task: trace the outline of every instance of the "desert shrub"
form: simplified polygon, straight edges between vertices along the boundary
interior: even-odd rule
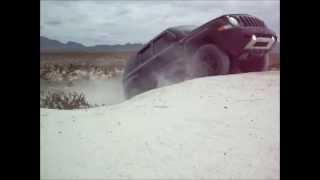
[[[77,64],[71,64],[67,65],[63,64],[51,64],[47,63],[49,64],[42,64],[40,67],[40,78],[51,81],[69,80],[72,79],[72,80],[77,79],[88,79],[93,78],[108,79],[119,75],[123,73],[124,65],[102,65],[98,66],[98,65],[85,64],[81,65]]]
[[[85,95],[83,93],[71,92],[68,93],[64,92],[52,92],[48,91],[50,92],[40,92],[40,107],[44,108],[55,109],[77,109],[93,107],[87,102]]]

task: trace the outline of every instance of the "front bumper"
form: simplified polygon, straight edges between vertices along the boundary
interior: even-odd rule
[[[276,40],[275,37],[271,36],[272,37],[258,37],[254,34],[253,33],[250,40],[244,48],[246,50],[270,50],[271,48],[274,44]]]
[[[219,43],[226,52],[233,57],[238,57],[244,54],[265,54],[270,51],[277,40],[276,34],[271,30],[265,27],[237,27],[222,32],[216,39],[220,42]]]

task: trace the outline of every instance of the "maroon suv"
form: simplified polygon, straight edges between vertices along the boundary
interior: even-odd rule
[[[245,14],[228,14],[214,19],[199,27],[193,26],[181,26],[169,28],[165,30],[149,42],[132,57],[130,59],[126,67],[123,79],[123,83],[126,96],[129,98],[145,91],[159,87],[159,78],[168,80],[172,83],[203,76],[221,75],[233,73],[263,71],[267,66],[268,62],[267,53],[270,51],[277,40],[276,34],[266,26],[264,22],[256,17]]]

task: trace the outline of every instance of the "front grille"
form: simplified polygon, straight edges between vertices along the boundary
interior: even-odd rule
[[[247,27],[252,26],[259,26],[263,27],[264,25],[264,23],[260,20],[254,17],[250,16],[235,16],[235,18],[239,21],[242,26],[247,26],[245,27],[249,26]]]
[[[268,45],[268,42],[257,42],[253,45],[256,46],[264,47]]]

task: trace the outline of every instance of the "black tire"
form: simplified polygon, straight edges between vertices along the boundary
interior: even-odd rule
[[[128,99],[129,99],[136,95],[140,93],[140,90],[135,87],[131,87],[127,89],[125,95],[127,100]]]
[[[187,70],[190,77],[192,78],[208,76],[217,75],[224,75],[229,73],[230,67],[230,60],[227,54],[221,50],[221,49],[216,46],[212,44],[208,44],[200,47],[195,53],[188,64],[188,68]]]
[[[240,61],[239,60],[238,66],[241,72],[256,72],[267,71],[269,66],[269,56],[267,53],[266,55],[259,57],[248,57],[248,59]]]
[[[136,84],[135,80],[136,82],[135,78],[133,81],[132,79],[129,83],[128,81],[124,86],[124,92],[126,99],[129,99],[139,93],[141,91],[137,88]]]
[[[132,97],[147,91],[152,89],[157,88],[158,84],[156,79],[153,74],[148,74],[147,76],[141,77],[133,79],[129,86],[126,87],[126,89],[125,94],[127,99],[129,99]]]
[[[184,58],[181,58],[173,60],[163,68],[165,70],[159,74],[162,76],[166,81],[167,81],[165,85],[168,85],[180,82],[185,80],[186,76],[186,62]],[[162,87],[162,84],[161,85]]]

